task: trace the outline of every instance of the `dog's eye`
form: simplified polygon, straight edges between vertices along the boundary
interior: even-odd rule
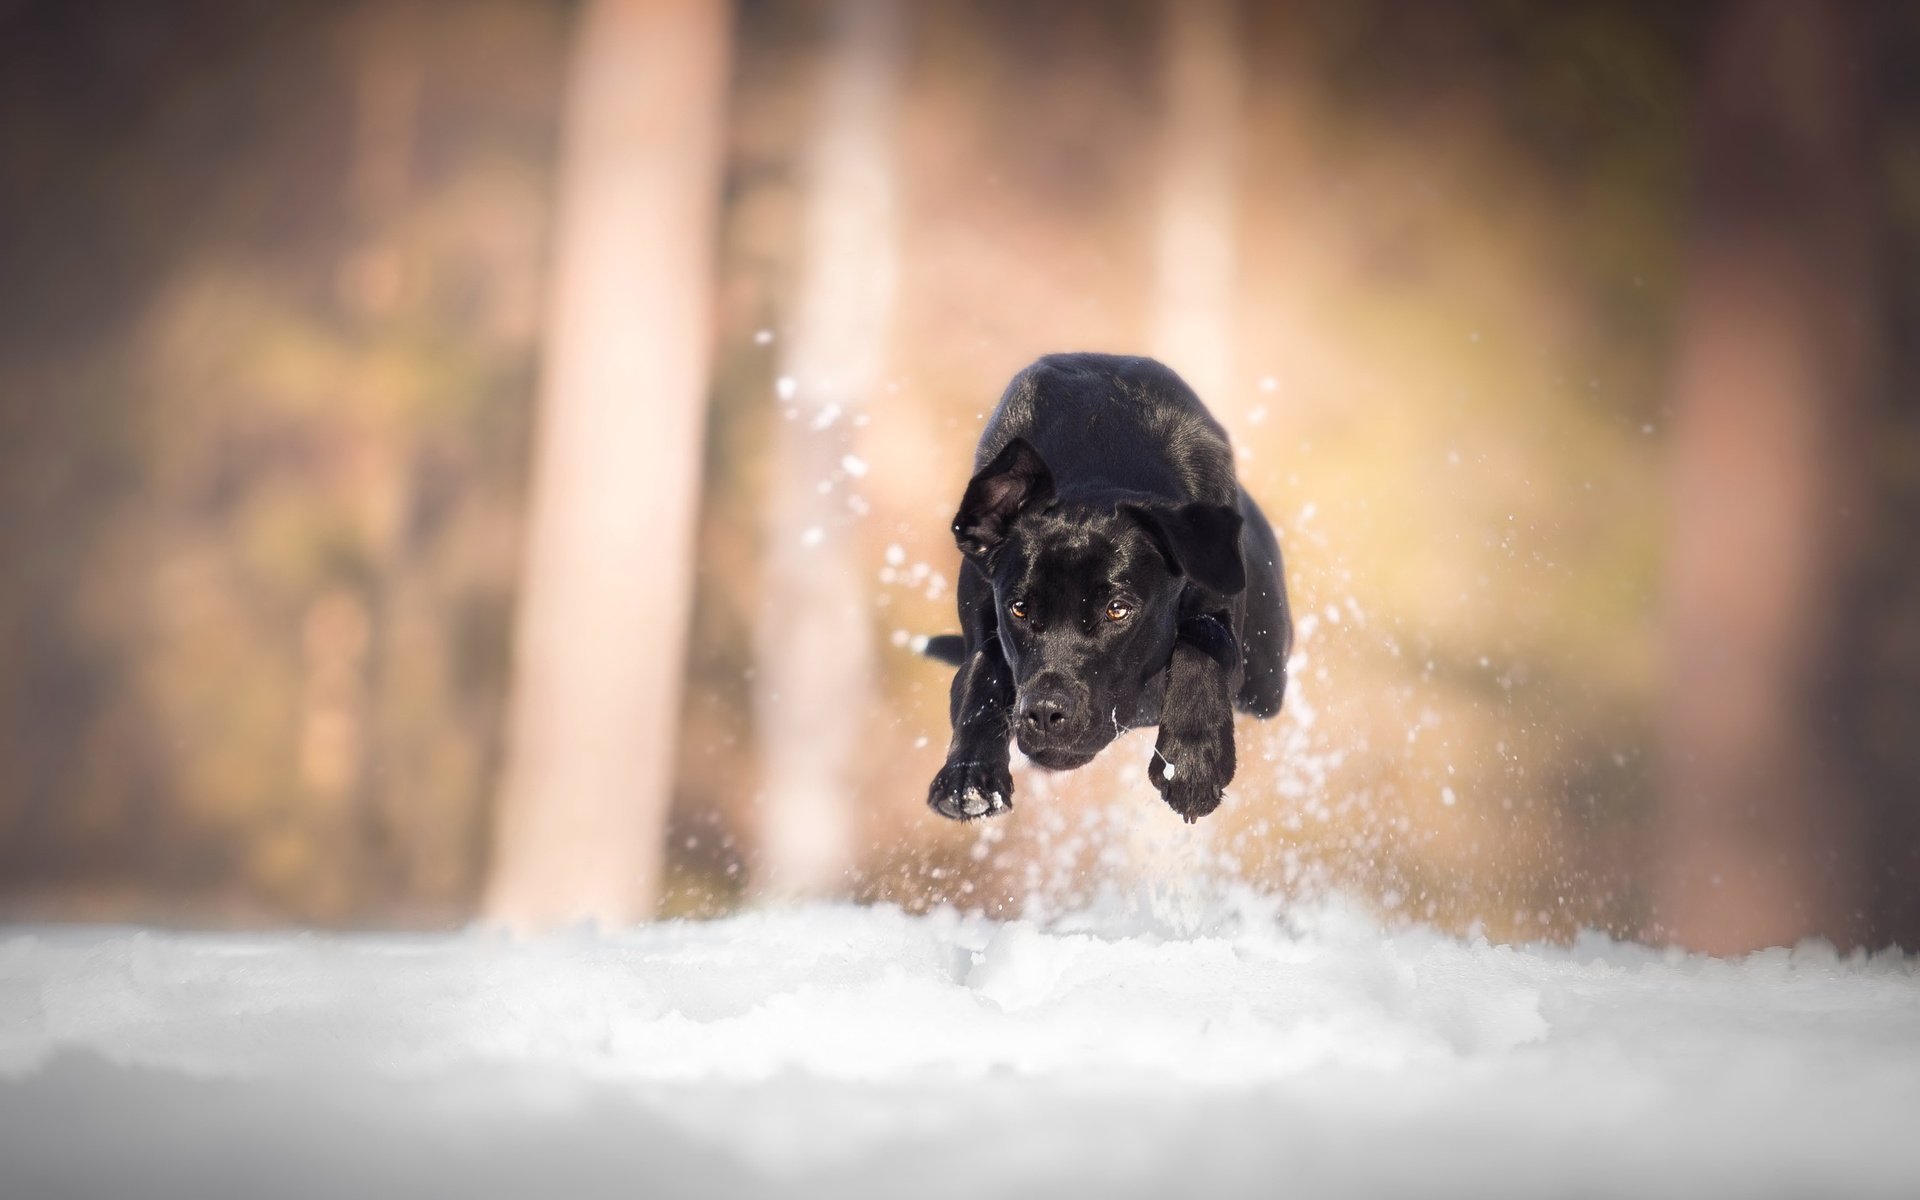
[[[1008,605],[1008,614],[1017,620],[1025,620],[1028,615],[1028,608],[1025,602],[1017,600]]]
[[[1106,607],[1106,616],[1111,621],[1118,622],[1126,620],[1132,613],[1132,607],[1124,601],[1118,600],[1112,600]]]

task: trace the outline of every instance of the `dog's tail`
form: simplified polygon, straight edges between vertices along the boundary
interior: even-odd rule
[[[920,651],[927,657],[956,667],[964,663],[965,653],[964,638],[958,634],[946,634],[927,637]]]

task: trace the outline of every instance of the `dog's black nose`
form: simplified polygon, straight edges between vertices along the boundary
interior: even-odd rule
[[[1033,734],[1050,735],[1064,732],[1069,726],[1073,717],[1074,701],[1070,694],[1063,690],[1047,689],[1032,692],[1022,699],[1019,708],[1019,717],[1025,729]]]

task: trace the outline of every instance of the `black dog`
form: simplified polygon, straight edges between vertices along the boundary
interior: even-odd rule
[[[1188,386],[1165,366],[1147,358],[1068,353],[1043,357],[1013,379],[985,428],[953,530],[964,559],[956,591],[963,634],[930,639],[926,653],[958,667],[951,691],[952,740],[946,763],[930,785],[929,805],[942,816],[964,820],[1010,809],[1009,734],[1033,763],[1059,771],[1082,766],[1127,728],[1158,723],[1159,735],[1148,775],[1167,803],[1189,823],[1216,809],[1235,769],[1233,707],[1265,719],[1282,707],[1291,631],[1277,542],[1258,506],[1238,486],[1228,437]]]

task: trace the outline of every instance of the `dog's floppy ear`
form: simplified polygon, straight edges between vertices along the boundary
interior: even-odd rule
[[[1238,538],[1244,518],[1237,510],[1226,506],[1203,503],[1191,503],[1175,507],[1123,504],[1120,510],[1136,519],[1145,528],[1176,575],[1183,574],[1220,595],[1234,595],[1246,589],[1246,575]]]
[[[981,563],[1003,542],[1012,523],[1025,508],[1047,502],[1055,495],[1052,474],[1036,450],[1025,439],[1014,438],[969,483],[952,527],[958,546],[964,555]]]

